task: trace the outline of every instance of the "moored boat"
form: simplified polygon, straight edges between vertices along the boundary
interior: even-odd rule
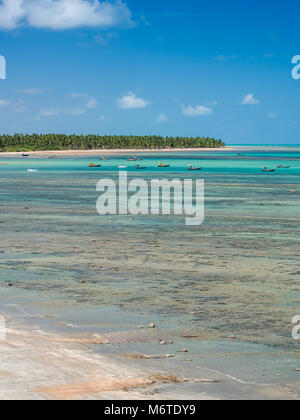
[[[90,168],[97,168],[101,167],[101,165],[97,165],[92,162],[90,162],[89,165]]]
[[[136,165],[136,169],[139,170],[144,170],[147,168],[140,165]]]
[[[288,165],[283,165],[281,164],[276,167],[279,169],[288,169],[292,167]]]
[[[266,173],[275,172],[275,169],[270,169],[266,167],[263,169],[262,168],[262,172]]]
[[[138,161],[142,161],[143,159],[142,158],[132,157],[130,158],[128,158],[127,161],[134,162]]]
[[[161,163],[157,166],[160,168],[168,168],[171,166],[169,164],[165,164]]]
[[[191,170],[199,171],[202,170],[202,167],[197,167],[193,165],[189,165],[188,169]]]

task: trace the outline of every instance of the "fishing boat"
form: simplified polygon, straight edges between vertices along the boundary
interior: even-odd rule
[[[23,152],[22,157],[29,157],[31,155],[24,153]]]
[[[130,158],[128,158],[127,161],[135,162],[138,161],[142,161],[143,159],[142,158],[132,157]]]
[[[263,170],[262,168],[262,172],[266,173],[275,172],[275,169],[268,169],[266,166]]]
[[[169,168],[170,166],[171,165],[167,164],[166,165],[162,163],[161,163],[157,166],[160,168]]]
[[[140,165],[137,165],[136,168],[138,170],[144,170],[147,168]]]
[[[197,171],[202,170],[202,167],[197,167],[193,165],[191,165],[187,168],[190,170],[194,170]]]
[[[91,162],[89,164],[90,169],[91,168],[97,168],[101,167],[101,165],[97,165]]]
[[[286,166],[281,164],[276,167],[279,169],[288,169],[292,167],[288,165],[286,165]]]
[[[126,169],[127,167],[128,166],[119,165],[118,168],[121,169]]]

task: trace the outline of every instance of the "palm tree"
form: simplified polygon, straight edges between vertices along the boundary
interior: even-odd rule
[[[102,136],[89,134],[85,136],[84,135],[44,134],[16,134],[12,135],[0,134],[0,151],[12,151],[57,150],[100,149],[131,149],[129,148],[142,149],[187,148],[219,148],[226,145],[219,139],[199,137],[190,138],[186,137],[163,137],[155,135],[153,136]]]

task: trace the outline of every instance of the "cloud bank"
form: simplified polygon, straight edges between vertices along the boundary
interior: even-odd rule
[[[117,100],[117,103],[120,109],[133,109],[144,108],[151,104],[147,101],[141,98],[139,98],[133,93],[128,93],[128,95],[126,95],[122,98]]]
[[[163,123],[168,121],[168,118],[166,114],[164,113],[160,114],[156,119],[157,122],[159,123]]]
[[[195,107],[189,106],[182,106],[182,113],[183,115],[192,117],[209,115],[213,114],[213,109],[203,105],[200,105]]]
[[[29,88],[19,92],[20,93],[26,94],[29,95],[38,95],[43,93],[44,91],[42,89],[38,88]]]
[[[2,108],[7,107],[11,105],[11,102],[5,99],[0,99],[0,107]]]
[[[43,117],[55,117],[60,114],[63,113],[67,115],[79,116],[85,114],[90,110],[96,109],[98,107],[99,103],[94,97],[90,97],[87,93],[75,93],[77,92],[70,94],[70,97],[76,100],[77,99],[86,99],[85,102],[78,107],[69,109],[61,110],[60,108],[54,109],[44,109],[40,112],[40,116]]]
[[[253,94],[248,94],[243,98],[242,103],[244,105],[255,105],[259,104],[259,100],[255,98]]]
[[[126,4],[119,0],[16,0],[0,0],[0,30],[12,30],[24,26],[28,26],[36,28],[44,28],[54,30],[64,30],[82,27],[107,28],[117,26],[121,24],[131,24],[131,13]]]

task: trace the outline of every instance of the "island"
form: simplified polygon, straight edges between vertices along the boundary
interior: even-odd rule
[[[107,135],[103,136],[97,135],[86,135],[44,134],[16,134],[12,135],[0,135],[0,152],[4,153],[11,152],[57,151],[75,151],[84,150],[88,151],[95,150],[152,150],[197,149],[219,149],[225,147],[225,143],[221,140],[208,137],[165,137],[153,135],[145,136]]]

